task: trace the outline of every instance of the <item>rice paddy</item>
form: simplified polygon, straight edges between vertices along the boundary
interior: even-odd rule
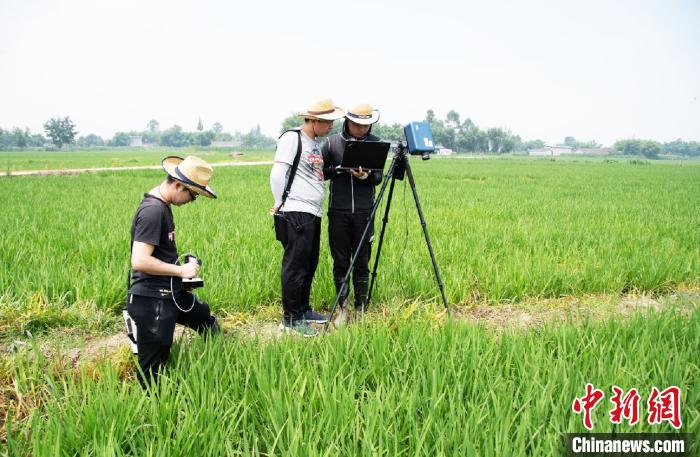
[[[0,414],[5,420],[0,451],[10,455],[484,455],[561,455],[563,433],[583,431],[582,418],[571,413],[571,403],[589,381],[609,395],[612,385],[644,391],[676,385],[682,389],[683,432],[700,435],[699,299],[677,291],[700,288],[700,162],[666,162],[642,166],[625,161],[475,160],[411,161],[449,304],[457,309],[475,305],[515,304],[599,294],[617,297],[629,293],[681,297],[661,310],[598,322],[586,319],[547,324],[532,331],[496,330],[440,315],[439,294],[410,190],[402,181],[395,190],[372,303],[384,312],[370,315],[368,323],[345,328],[312,341],[284,338],[267,342],[232,330],[224,337],[178,345],[162,383],[148,396],[133,380],[134,364],[128,354],[77,367],[59,356],[44,357],[38,350],[2,356]],[[125,294],[130,220],[143,194],[162,180],[162,172],[147,170],[43,177],[0,178],[0,191],[5,197],[0,219],[0,341],[65,329],[104,332],[115,327]],[[267,166],[217,168],[211,184],[221,197],[174,209],[179,251],[195,253],[204,260],[202,296],[217,313],[267,313],[279,306],[281,248],[273,236]],[[324,219],[321,259],[311,295],[315,308],[328,307],[334,298]],[[596,432],[674,432],[668,425],[613,426],[607,418],[608,404],[595,411]],[[383,211],[381,207],[375,225],[378,236]],[[398,311],[401,303],[411,303],[410,310]]]

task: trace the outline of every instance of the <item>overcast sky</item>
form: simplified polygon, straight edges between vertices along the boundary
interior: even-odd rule
[[[25,127],[41,132],[43,122],[53,116],[71,116],[81,134],[96,133],[106,138],[118,131],[143,130],[150,119],[158,119],[162,130],[176,124],[193,131],[200,116],[206,128],[217,120],[229,131],[246,131],[259,123],[264,133],[275,135],[284,116],[304,109],[313,96],[331,96],[339,107],[366,100],[381,110],[384,122],[405,122],[422,119],[431,107],[441,119],[452,108],[481,127],[507,127],[524,139],[543,139],[550,144],[560,142],[568,135],[609,145],[617,139],[633,137],[668,141],[678,138],[700,141],[700,1],[553,1],[549,2],[463,1],[271,1],[0,0],[0,128]]]

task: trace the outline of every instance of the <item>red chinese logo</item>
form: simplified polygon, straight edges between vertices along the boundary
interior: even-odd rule
[[[616,424],[621,424],[623,418],[628,420],[630,425],[635,425],[639,420],[639,403],[640,397],[636,388],[631,389],[627,394],[623,396],[625,392],[617,386],[612,387],[614,394],[610,401],[614,404],[614,408],[609,412],[611,423]]]
[[[681,428],[682,422],[680,415],[680,399],[681,393],[679,387],[671,386],[660,392],[657,387],[653,387],[647,402],[648,410],[647,422],[651,425],[658,425],[666,421],[677,429]],[[612,424],[620,424],[626,419],[631,427],[639,422],[639,412],[640,396],[637,389],[633,388],[626,392],[618,386],[612,386],[613,395],[610,400],[614,407],[609,412],[609,417]],[[592,412],[605,396],[602,390],[597,389],[590,383],[586,383],[586,395],[574,399],[572,407],[574,413],[584,415],[583,422],[588,431],[593,429]]]
[[[677,429],[681,427],[682,423],[680,416],[680,390],[677,386],[672,386],[660,392],[656,387],[653,387],[648,402],[648,408],[649,412],[648,419],[648,424],[660,424],[664,421],[668,421],[673,427]]]
[[[580,398],[575,398],[572,407],[574,413],[579,414],[583,411],[584,413],[584,426],[591,431],[593,426],[591,416],[591,412],[596,406],[605,396],[602,390],[596,389],[594,387],[591,383],[586,383],[586,395]]]

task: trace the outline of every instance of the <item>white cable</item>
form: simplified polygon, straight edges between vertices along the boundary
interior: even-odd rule
[[[195,304],[196,300],[196,294],[193,292],[191,292],[193,296],[193,300],[191,305],[189,309],[185,310],[179,306],[174,296],[173,281],[174,276],[171,276],[170,282],[171,288],[171,296],[176,307],[179,311],[186,313],[190,312],[193,308]],[[194,255],[188,253],[182,255],[178,257],[177,261],[178,265],[183,257],[191,256],[194,257]]]

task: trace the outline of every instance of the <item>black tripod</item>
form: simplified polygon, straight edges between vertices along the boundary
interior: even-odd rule
[[[408,147],[400,141],[373,207],[357,248],[351,257],[351,261],[333,305],[328,321],[325,325],[326,330],[334,315],[340,301],[348,287],[348,283],[358,254],[368,235],[370,226],[383,197],[388,183],[391,182],[378,245],[366,304],[370,302],[377,274],[377,270],[380,258],[382,246],[390,209],[396,180],[403,180],[405,174],[407,174],[428,249],[430,254],[436,280],[438,284],[445,309],[449,314],[449,309],[438,267],[419,200],[414,179],[408,159]]]

